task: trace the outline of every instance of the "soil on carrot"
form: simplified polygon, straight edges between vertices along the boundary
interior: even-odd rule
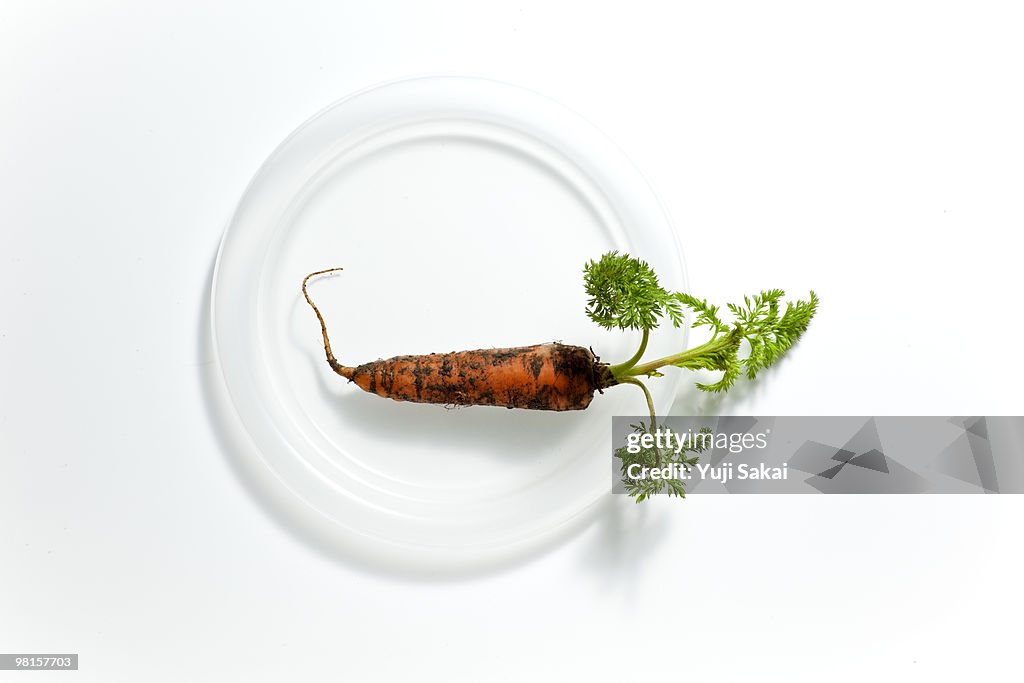
[[[600,363],[589,350],[582,347],[553,343],[525,347],[488,349],[416,356],[402,356],[370,362],[354,368],[350,380],[366,391],[395,400],[450,405],[484,405],[556,411],[585,409],[593,399],[594,392],[615,383],[605,364]]]

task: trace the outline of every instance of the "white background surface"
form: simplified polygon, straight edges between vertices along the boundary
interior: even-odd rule
[[[857,3],[828,11],[819,3],[682,5],[671,12],[658,4],[516,3],[325,3],[286,8],[247,3],[152,5],[5,2],[0,11],[0,527],[0,651],[81,653],[79,673],[32,674],[42,680],[307,680],[609,680],[681,673],[703,680],[1013,679],[1018,675],[1019,615],[1023,607],[1020,497],[711,497],[637,505],[610,499],[590,523],[538,554],[481,576],[418,577],[328,550],[281,515],[236,467],[216,409],[214,373],[204,320],[212,264],[219,236],[250,177],[278,142],[307,117],[348,92],[379,81],[428,71],[490,76],[531,87],[583,113],[623,147],[658,190],[681,235],[694,292],[720,300],[768,286],[819,291],[824,306],[803,344],[762,382],[716,404],[687,392],[678,409],[754,414],[1022,414],[1018,259],[1024,214],[1024,119],[1022,18],[1011,3]]]

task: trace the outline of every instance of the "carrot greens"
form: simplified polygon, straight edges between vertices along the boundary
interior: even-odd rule
[[[685,293],[663,289],[653,269],[645,262],[614,250],[586,264],[584,274],[588,316],[597,324],[607,329],[632,330],[642,332],[639,347],[632,357],[608,368],[613,384],[625,383],[637,385],[644,391],[653,423],[654,409],[649,392],[641,379],[663,376],[662,369],[668,367],[696,370],[721,371],[722,375],[712,383],[696,383],[697,388],[707,392],[726,392],[742,374],[753,380],[759,371],[772,365],[792,347],[807,328],[817,308],[818,298],[812,290],[807,301],[782,302],[784,291],[776,289],[745,297],[742,304],[726,304],[733,322],[724,322],[719,307]],[[691,328],[708,328],[711,337],[701,344],[661,358],[643,362],[650,334],[666,318],[676,329],[686,324],[686,311],[693,316]],[[741,358],[745,340],[749,353]]]

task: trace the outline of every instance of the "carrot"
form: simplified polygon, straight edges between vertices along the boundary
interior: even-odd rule
[[[690,295],[663,289],[652,269],[643,261],[613,251],[587,264],[584,270],[588,317],[604,328],[642,332],[639,348],[631,358],[617,365],[604,364],[587,348],[556,343],[412,356],[398,356],[353,367],[341,364],[333,355],[324,318],[308,294],[308,281],[315,276],[342,270],[335,268],[313,272],[302,280],[302,293],[319,320],[327,362],[334,371],[368,392],[399,401],[467,406],[480,405],[559,411],[587,409],[597,392],[619,384],[632,384],[642,388],[654,426],[654,405],[650,394],[641,378],[661,377],[660,369],[669,366],[692,370],[722,371],[720,379],[712,384],[696,384],[701,391],[726,392],[742,374],[753,380],[758,371],[775,363],[803,335],[819,303],[813,291],[809,300],[781,305],[782,290],[769,290],[744,299],[744,305],[727,305],[736,321],[728,325],[719,318],[719,308]],[[642,362],[650,331],[659,326],[661,318],[668,318],[676,328],[684,324],[684,308],[695,314],[692,327],[709,327],[710,339],[697,346],[656,360]],[[738,354],[743,342],[751,349],[748,357],[741,359]]]
[[[557,411],[586,409],[592,401],[595,392],[613,384],[607,364],[601,362],[589,349],[556,343],[510,348],[498,348],[425,355],[406,355],[374,361],[353,367],[343,365],[334,357],[323,317],[309,296],[306,283],[314,276],[341,270],[337,268],[309,274],[303,281],[303,294],[320,321],[327,362],[333,370],[369,393],[399,401],[465,406],[482,405]]]
[[[313,272],[303,279],[301,291],[320,323],[326,360],[333,371],[368,392],[399,401],[467,406],[482,405],[557,411],[582,410],[590,405],[596,393],[619,384],[633,384],[643,391],[651,421],[630,425],[639,436],[657,438],[637,453],[626,447],[616,449],[624,490],[638,502],[658,493],[685,496],[683,480],[663,477],[636,477],[630,468],[636,465],[657,469],[667,463],[690,468],[704,449],[690,438],[664,451],[652,398],[642,378],[659,378],[663,367],[722,372],[716,382],[695,384],[703,392],[726,392],[742,375],[751,379],[785,355],[806,330],[817,309],[818,299],[813,290],[808,301],[782,303],[782,290],[767,290],[726,307],[734,321],[723,322],[719,307],[685,293],[664,290],[648,263],[613,251],[584,266],[588,318],[603,328],[642,333],[638,349],[631,357],[616,365],[605,364],[589,348],[552,343],[512,348],[496,348],[438,354],[398,356],[353,367],[342,364],[334,356],[323,316],[308,294],[308,282],[313,277],[342,270],[335,268]],[[709,337],[702,343],[665,357],[643,362],[651,331],[667,318],[675,328],[684,325],[684,309],[693,313],[691,328],[707,327]],[[738,355],[742,345],[750,350],[744,358]]]

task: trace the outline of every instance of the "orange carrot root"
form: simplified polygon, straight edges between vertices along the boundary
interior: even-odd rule
[[[416,356],[401,356],[360,365],[354,371],[353,381],[364,390],[393,400],[453,405],[485,405],[557,411],[585,409],[592,401],[595,390],[603,387],[602,381],[606,380],[604,368],[587,348],[554,343],[523,347],[488,349]]]
[[[596,392],[616,383],[607,365],[599,362],[589,349],[556,343],[513,348],[502,348],[413,356],[399,356],[351,367],[341,364],[333,355],[324,319],[308,294],[307,283],[311,277],[342,270],[335,268],[311,273],[302,281],[303,294],[320,322],[327,362],[335,372],[355,383],[364,390],[393,400],[463,406],[482,405],[557,411],[586,409]]]

